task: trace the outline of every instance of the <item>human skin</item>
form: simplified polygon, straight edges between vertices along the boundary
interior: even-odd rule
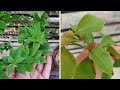
[[[81,53],[76,57],[75,56],[76,61],[80,63],[83,59],[84,61],[84,57],[85,59],[87,54],[88,56],[88,52],[89,51],[85,50],[82,52],[83,54],[82,56]],[[101,79],[102,73],[102,72],[98,67],[93,64],[95,68],[96,72],[96,76],[95,79]],[[115,49],[119,52],[120,52],[120,46],[114,46]],[[115,56],[111,56],[112,60],[113,65],[115,61]]]
[[[43,64],[39,64],[33,63],[35,70],[32,72],[26,72],[25,74],[21,74],[17,72],[14,71],[9,77],[12,79],[49,79],[50,74],[51,70],[52,62],[52,57],[50,56],[46,56],[47,63]]]

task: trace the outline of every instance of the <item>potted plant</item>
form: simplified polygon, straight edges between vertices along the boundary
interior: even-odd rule
[[[23,22],[27,20],[28,22],[28,26],[18,26],[17,30],[19,31],[19,34],[16,39],[18,40],[18,43],[22,44],[16,49],[12,48],[12,50],[10,47],[10,52],[8,56],[3,56],[0,60],[0,78],[3,79],[8,79],[10,74],[15,70],[16,71],[23,74],[27,71],[30,72],[34,71],[34,68],[32,63],[34,62],[38,64],[46,63],[46,59],[43,57],[46,56],[48,53],[49,55],[49,49],[48,36],[48,32],[46,30],[45,26],[48,25],[48,16],[46,12],[44,11],[35,11],[31,12],[32,19],[28,17],[24,18],[26,17],[23,15],[22,16],[18,15],[14,15],[9,12],[4,11],[0,12],[0,28],[2,28],[0,32],[0,34],[3,34],[6,27],[7,29],[7,27],[8,22],[12,27],[13,25],[13,23],[17,21],[18,22]],[[7,70],[7,74],[3,71]],[[6,19],[7,16],[7,21]],[[21,19],[22,18],[24,19]]]
[[[120,58],[120,53],[114,47],[115,44],[114,43],[111,37],[108,35],[103,34],[101,31],[103,29],[104,25],[104,21],[98,17],[95,16],[90,14],[86,14],[80,21],[77,25],[71,25],[71,30],[65,32],[61,38],[61,78],[64,79],[98,79],[100,78],[105,79],[112,78],[110,77],[114,74],[113,71],[113,67],[120,66],[119,61],[115,62],[115,65],[113,65],[113,61],[115,61],[110,57],[114,55],[115,57]],[[65,47],[69,45],[76,45],[83,49],[83,51],[76,57],[75,58],[71,52]],[[101,42],[95,42],[93,34],[94,32],[98,32],[101,36],[102,38]]]
[[[58,69],[59,67],[59,45],[57,45],[53,51],[53,54],[52,55],[54,64]]]

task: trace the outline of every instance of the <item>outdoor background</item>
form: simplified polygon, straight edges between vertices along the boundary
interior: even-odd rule
[[[115,45],[120,45],[120,11],[62,11],[61,20],[62,20],[61,23],[61,27],[62,31],[61,29],[62,34],[61,34],[62,36],[64,32],[69,30],[70,26],[70,24],[74,24],[73,25],[77,24],[82,17],[83,16],[88,13],[91,14],[95,15],[99,17],[105,21],[105,26],[102,31],[102,32],[111,36],[112,36],[113,41],[117,44]],[[74,56],[76,56],[83,50],[77,47],[79,46],[72,46],[74,45],[70,46],[70,45],[66,48],[69,49],[72,54],[74,54]],[[114,68],[114,74],[112,78],[116,79],[120,79],[120,68]],[[95,39],[95,41],[100,42],[101,38],[102,37],[98,35],[100,34],[94,33]]]
[[[59,45],[59,11],[47,11],[49,18],[50,25],[45,27],[50,31],[49,39],[50,47],[50,51],[53,52],[53,51],[56,47],[57,46]],[[21,25],[22,24],[15,22],[17,23],[14,23],[13,27],[9,26],[7,27],[9,27],[6,31],[9,33],[7,34],[3,34],[3,36],[0,36],[0,43],[5,42],[11,41],[13,43],[11,43],[13,47],[13,48],[17,48],[20,44],[18,44],[17,40],[13,37],[19,35],[17,34],[16,34],[14,30],[16,30],[15,28],[19,26],[24,26],[28,24],[28,22],[26,22]],[[59,79],[59,69],[57,66],[56,68],[54,64],[52,64],[52,69],[50,77],[50,79]],[[12,11],[12,14],[20,15],[24,15],[30,17],[30,11]],[[2,56],[6,55],[6,51],[5,53],[3,52]]]

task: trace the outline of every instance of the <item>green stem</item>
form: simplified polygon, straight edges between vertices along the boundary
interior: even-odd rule
[[[72,45],[76,45],[81,47],[84,48],[86,47],[79,44],[73,42]]]

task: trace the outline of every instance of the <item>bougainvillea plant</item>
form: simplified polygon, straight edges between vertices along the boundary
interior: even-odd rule
[[[110,77],[114,74],[113,71],[113,67],[117,67],[120,66],[120,60],[116,60],[115,64],[113,66],[111,55],[113,55],[117,57],[118,58],[120,58],[120,54],[113,46],[115,45],[111,37],[102,33],[102,30],[104,26],[104,21],[98,17],[95,16],[90,14],[85,14],[87,15],[83,16],[79,23],[76,25],[71,25],[70,24],[71,28],[69,31],[65,32],[61,38],[61,78],[64,79],[95,79],[96,77],[96,72],[95,67],[98,67],[102,72],[102,73],[101,79],[105,79],[112,78]],[[72,56],[74,55],[66,48],[70,45],[76,45],[83,49],[77,57]],[[95,42],[93,34],[94,32],[98,32],[101,35],[102,39],[100,42]]]
[[[25,74],[26,71],[30,72],[34,71],[34,68],[32,63],[34,62],[38,64],[46,63],[46,59],[42,56],[49,54],[49,49],[48,36],[48,32],[46,30],[45,26],[49,24],[48,21],[48,16],[46,12],[44,11],[32,11],[30,15],[31,18],[27,17],[23,15],[15,15],[11,14],[11,12],[2,11],[1,13],[0,11],[0,34],[4,34],[4,30],[8,28],[7,27],[8,24],[12,26],[16,22],[23,23],[27,21],[28,23],[28,25],[22,26],[18,26],[17,30],[19,31],[19,35],[15,38],[19,41],[17,42],[21,45],[16,49],[14,48],[10,48],[10,52],[8,56],[3,56],[0,60],[0,77],[1,79],[5,79],[9,78],[9,75],[14,71],[24,74]],[[6,69],[7,73],[7,74],[4,72]],[[7,20],[5,19],[7,16]]]

